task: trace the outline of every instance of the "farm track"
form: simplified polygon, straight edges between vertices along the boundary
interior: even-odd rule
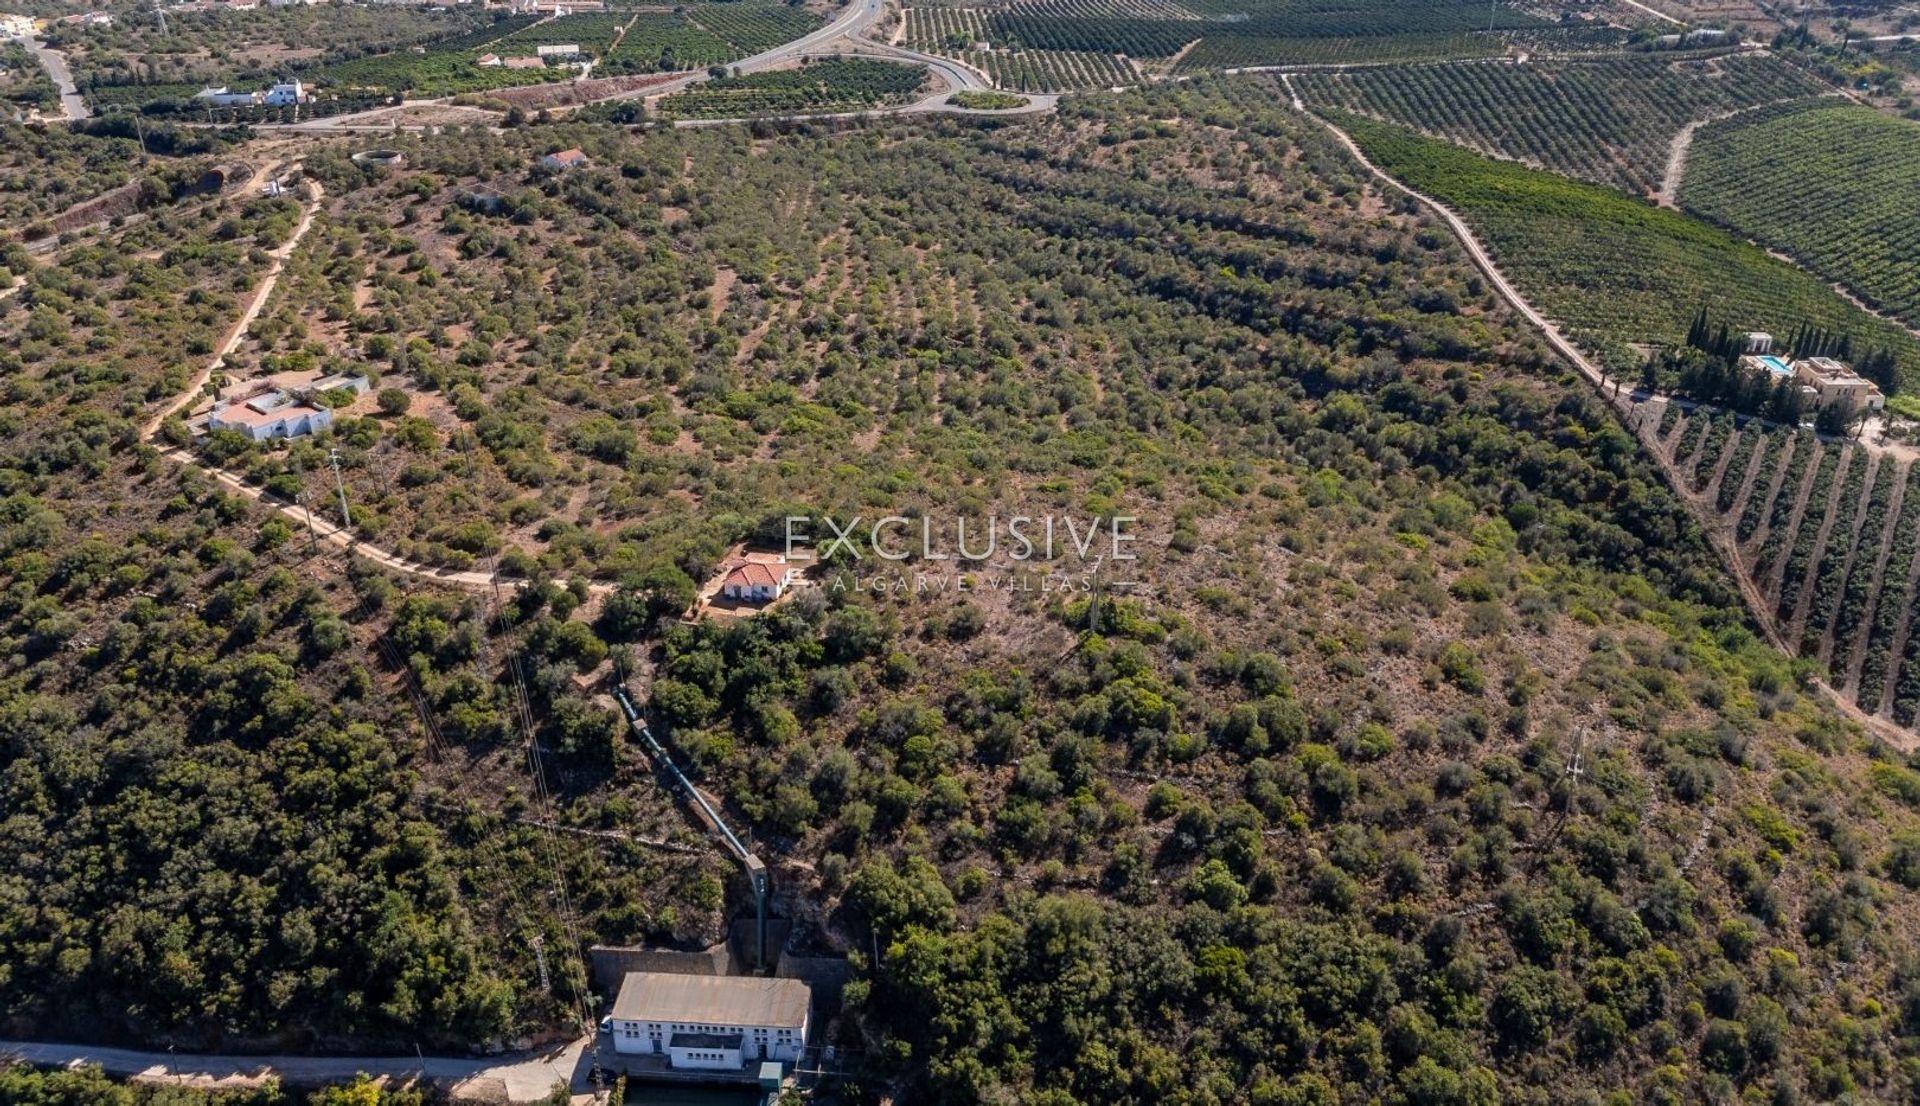
[[[1782,632],[1788,634],[1788,640],[1797,642],[1810,605],[1814,588],[1832,531],[1842,512],[1848,480],[1856,460],[1851,452],[1843,450],[1829,489],[1808,558],[1793,585],[1794,591],[1792,612],[1783,618]],[[1779,590],[1784,591],[1788,586],[1784,572],[1793,559],[1790,552],[1782,564],[1782,577]]]
[[[1770,437],[1769,432],[1763,427],[1754,432],[1756,440],[1751,455],[1747,461],[1740,485],[1736,491],[1727,515],[1737,523],[1744,512],[1754,487],[1765,464]]]
[[[1856,697],[1874,614],[1885,588],[1885,573],[1894,548],[1901,513],[1906,507],[1906,492],[1910,467],[1899,468],[1897,459],[1886,457],[1885,462],[1895,464],[1897,468],[1886,510],[1884,527],[1872,567],[1872,582],[1866,597],[1861,630],[1847,647],[1845,664],[1834,676],[1848,695]],[[1834,630],[1829,628],[1829,651],[1839,644],[1831,639]]]
[[[1874,490],[1883,477],[1882,466],[1898,464],[1893,458],[1869,453],[1869,463],[1859,498],[1849,520],[1845,554],[1837,568],[1835,606],[1820,629],[1820,638],[1813,656],[1822,666],[1830,668],[1830,661],[1833,632],[1838,623],[1846,589],[1863,541]],[[1800,636],[1803,642],[1810,627],[1803,625]],[[1817,586],[1820,578],[1817,573],[1813,583]]]
[[[1801,436],[1795,432],[1787,438],[1785,449],[1770,475],[1766,497],[1761,509],[1760,521],[1740,550],[1746,572],[1751,572],[1755,560],[1770,531],[1773,506],[1781,492],[1795,455],[1802,446]]]
[[[1640,426],[1632,393],[1610,394],[1616,383],[1517,291],[1460,215],[1432,197],[1404,185],[1373,163],[1350,136],[1324,116],[1306,113],[1329,132],[1363,170],[1392,189],[1404,193],[1438,216],[1451,230],[1472,261],[1509,305],[1543,334],[1551,348],[1574,366],[1615,410],[1629,431]],[[1765,596],[1742,565],[1731,526],[1707,509],[1688,489],[1685,474],[1656,447],[1648,451],[1675,493],[1688,505],[1740,591],[1760,631],[1774,647],[1789,656],[1797,656],[1773,618]],[[1856,705],[1825,680],[1815,677],[1811,683],[1837,710],[1873,734],[1904,750],[1920,746],[1920,736]],[[1646,446],[1652,435],[1635,435]]]
[[[1915,600],[1920,597],[1920,557],[1920,556],[1914,556],[1907,575],[1907,589],[1903,596],[1903,608],[1889,647],[1886,672],[1878,701],[1874,706],[1875,713],[1884,714],[1891,711],[1897,685],[1904,666],[1904,653],[1906,645],[1914,629]]]
[[[353,531],[333,523],[307,507],[270,500],[264,491],[231,471],[209,465],[187,448],[160,444],[160,455],[175,463],[206,470],[221,486],[273,509],[299,527],[308,528],[321,539],[394,572],[469,589],[491,588],[496,582],[494,573],[455,570],[419,563],[359,540]],[[270,252],[271,263],[247,305],[218,348],[184,390],[155,410],[141,429],[142,440],[153,440],[167,419],[191,405],[246,337],[274,291],[288,258],[297,249],[314,223],[325,194],[318,181],[309,179],[302,183],[308,194],[302,216],[288,240]],[[613,591],[613,584],[590,581],[588,588],[602,592]]]

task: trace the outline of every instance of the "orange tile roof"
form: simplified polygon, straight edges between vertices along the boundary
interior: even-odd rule
[[[735,568],[729,572],[724,581],[723,586],[751,587],[761,586],[781,586],[785,581],[785,573],[775,571],[773,566],[759,562],[750,562]]]

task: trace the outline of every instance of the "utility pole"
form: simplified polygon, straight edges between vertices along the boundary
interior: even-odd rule
[[[295,500],[302,507],[310,537],[310,551],[317,553],[317,536],[311,504],[311,496],[307,491],[303,490],[296,495]]]
[[[132,117],[143,156],[151,156],[144,135],[141,112],[137,109],[132,112]]]
[[[334,447],[329,450],[329,458],[336,480],[336,485],[343,521],[343,527],[350,529],[352,525],[348,503],[341,474],[338,448]]]

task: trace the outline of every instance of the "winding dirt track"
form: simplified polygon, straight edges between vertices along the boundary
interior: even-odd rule
[[[1628,429],[1644,442],[1640,432],[1645,420],[1636,417],[1630,382],[1619,382],[1621,395],[1610,394],[1617,383],[1576,347],[1511,284],[1463,219],[1446,205],[1403,184],[1371,162],[1352,138],[1329,120],[1308,111],[1307,116],[1328,130],[1364,170],[1392,189],[1408,195],[1446,223],[1474,263],[1511,307],[1541,332],[1552,348],[1577,369],[1614,408]],[[1774,622],[1766,600],[1742,566],[1732,529],[1711,512],[1702,509],[1676,465],[1656,448],[1647,450],[1674,491],[1687,503],[1735,582],[1763,634],[1777,649],[1790,656],[1797,655]],[[1816,679],[1811,682],[1841,713],[1898,748],[1910,749],[1920,745],[1920,736],[1861,709],[1823,680]]]
[[[228,490],[269,506],[301,528],[308,528],[322,540],[397,573],[474,590],[489,588],[496,583],[495,573],[472,570],[456,570],[417,562],[359,540],[352,531],[303,506],[266,499],[264,491],[231,472],[208,464],[188,449],[156,442],[162,456],[176,463],[201,468]],[[191,405],[242,342],[269,300],[289,258],[311,229],[325,193],[317,180],[307,179],[301,184],[306,199],[302,216],[289,240],[272,250],[270,266],[243,311],[211,358],[183,391],[156,409],[141,429],[141,437],[152,442],[167,419]],[[609,593],[615,585],[603,582],[589,582],[590,590]]]

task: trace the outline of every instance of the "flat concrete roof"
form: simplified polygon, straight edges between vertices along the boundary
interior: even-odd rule
[[[810,1002],[810,990],[805,983],[795,979],[632,972],[625,975],[611,1015],[617,1020],[712,1025],[785,1028],[800,1029],[805,1023]]]

